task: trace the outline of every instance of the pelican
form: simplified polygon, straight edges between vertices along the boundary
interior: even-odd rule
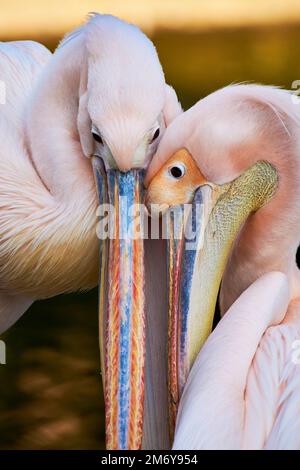
[[[173,121],[165,133],[146,175],[147,203],[163,205],[164,209],[192,202],[188,218],[182,217],[178,238],[174,238],[175,214],[169,223],[170,300],[169,304],[170,332],[169,358],[170,428],[173,433],[178,403],[180,399],[174,442],[174,449],[300,449],[300,374],[299,361],[293,359],[300,337],[300,282],[296,259],[300,226],[300,168],[299,159],[300,137],[300,104],[285,90],[256,85],[237,85],[227,87],[209,95]],[[186,226],[196,213],[197,234],[192,249],[187,248]],[[217,297],[221,279],[220,304],[222,319],[210,336]]]
[[[181,109],[175,93],[165,82],[164,76],[154,45],[138,28],[109,15],[92,14],[85,24],[66,36],[53,55],[43,45],[30,41],[0,43],[0,78],[6,87],[6,103],[0,106],[0,333],[12,326],[35,300],[75,291],[84,291],[97,285],[99,268],[99,243],[96,233],[98,219],[96,212],[99,202],[115,204],[113,240],[100,240],[100,341],[106,410],[106,425],[107,447],[111,449],[135,449],[141,447],[143,424],[145,349],[145,275],[142,239],[121,237],[129,223],[129,213],[122,202],[125,196],[131,204],[142,201],[142,176],[168,123]],[[147,411],[153,402],[146,397]],[[152,425],[145,417],[147,429]]]

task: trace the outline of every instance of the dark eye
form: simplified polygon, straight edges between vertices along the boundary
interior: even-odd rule
[[[101,144],[103,144],[103,141],[100,135],[94,132],[92,132],[93,137],[95,141]]]
[[[184,165],[180,164],[178,164],[171,167],[169,168],[169,172],[172,177],[176,179],[179,179],[183,177],[185,173],[185,169]]]
[[[158,137],[160,134],[160,130],[161,129],[157,128],[152,138],[151,143],[155,141]]]

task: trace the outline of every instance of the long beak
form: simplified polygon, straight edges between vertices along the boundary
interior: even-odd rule
[[[145,328],[144,309],[144,263],[143,240],[143,212],[141,206],[144,171],[134,170],[124,173],[117,170],[105,171],[101,159],[93,156],[93,165],[100,205],[98,214],[104,218],[98,224],[97,231],[100,242],[99,316],[101,362],[104,390],[106,414],[106,445],[108,449],[137,449],[141,448],[143,413],[144,389]]]
[[[218,292],[225,267],[233,244],[241,227],[251,213],[256,211],[272,197],[277,187],[277,172],[269,163],[259,162],[252,167],[231,183],[220,186],[203,186],[198,189],[188,216],[181,218],[181,227],[174,232],[174,216],[169,218],[168,224],[169,228],[169,377],[169,403],[170,433],[172,438],[174,431],[178,404],[191,367],[204,342],[211,332]],[[192,227],[195,237],[191,240],[187,235],[187,227]]]

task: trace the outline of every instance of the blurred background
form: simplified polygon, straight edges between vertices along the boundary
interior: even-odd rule
[[[216,89],[231,83],[249,81],[283,86],[290,89],[293,81],[300,78],[300,64],[297,47],[300,42],[300,0],[85,0],[0,0],[0,40],[31,39],[37,40],[53,50],[66,32],[82,23],[89,12],[111,13],[140,26],[155,43],[168,82],[175,88],[184,108],[191,106],[195,101]],[[99,365],[97,308],[97,292],[93,291],[87,294],[64,296],[35,304],[14,327],[1,338],[7,342],[7,365],[0,365],[0,449],[104,449],[104,412]]]

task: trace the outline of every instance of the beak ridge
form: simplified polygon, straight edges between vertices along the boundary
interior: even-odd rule
[[[104,373],[104,390],[106,414],[106,444],[108,449],[136,449],[141,448],[144,393],[145,331],[144,304],[144,259],[143,236],[143,214],[137,210],[143,199],[143,182],[144,170],[132,170],[125,173],[115,170],[104,170],[104,166],[97,161],[93,163],[100,204],[109,203],[112,210],[108,217],[111,225],[110,237],[100,241],[99,319],[101,360],[101,366]],[[137,234],[137,226],[141,231]]]
[[[278,181],[277,173],[274,167],[265,161],[259,161],[232,182],[222,186],[210,185],[201,186],[196,193],[188,220],[188,225],[194,226],[195,239],[188,249],[189,242],[186,236],[186,227],[182,226],[181,243],[174,244],[172,232],[174,227],[170,224],[169,261],[170,265],[169,284],[169,374],[170,432],[173,433],[176,420],[177,406],[179,401],[190,370],[200,350],[211,331],[212,327],[218,293],[223,273],[234,242],[240,229],[250,214],[256,211],[271,199],[275,193]],[[174,285],[172,279],[176,279],[176,289]]]

